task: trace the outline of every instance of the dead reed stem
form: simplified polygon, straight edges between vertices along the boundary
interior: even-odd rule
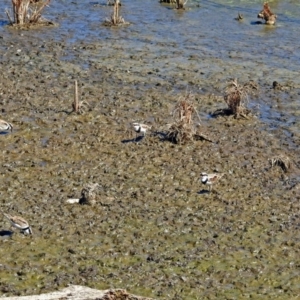
[[[74,95],[73,110],[75,113],[79,113],[79,105],[78,90],[78,84],[76,79],[74,82]]]

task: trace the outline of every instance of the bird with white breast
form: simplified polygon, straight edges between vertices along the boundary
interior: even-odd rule
[[[217,183],[224,174],[222,173],[214,173],[208,174],[204,172],[202,172],[201,175],[201,182],[209,186],[209,191],[213,190],[212,189],[212,186]]]

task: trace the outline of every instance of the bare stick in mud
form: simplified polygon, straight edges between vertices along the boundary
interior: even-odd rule
[[[10,23],[11,26],[12,24],[13,26],[14,22],[10,15],[8,10],[5,11]]]
[[[79,107],[78,92],[78,84],[76,79],[74,82],[74,101],[72,105],[73,109],[73,112],[78,113],[79,113]]]

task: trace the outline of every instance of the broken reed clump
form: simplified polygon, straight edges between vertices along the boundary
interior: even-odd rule
[[[265,20],[265,24],[272,25],[274,25],[276,23],[277,15],[271,12],[270,7],[268,3],[269,2],[265,2],[263,6],[263,10],[260,12],[259,12],[257,17]]]
[[[50,0],[12,0],[13,17],[12,18],[7,10],[6,13],[10,22],[10,25],[17,27],[28,27],[36,25],[54,25],[54,23],[42,19],[42,12],[45,8],[50,2]]]
[[[200,122],[200,118],[193,103],[194,101],[194,96],[190,93],[185,96],[180,98],[175,107],[173,112],[173,116],[175,120],[173,124],[171,124],[168,131],[166,135],[166,139],[174,143],[179,144],[184,144],[190,141],[194,140],[196,133],[195,123],[193,118],[195,114]]]
[[[113,12],[110,19],[106,19],[104,23],[105,26],[112,26],[127,25],[130,23],[126,22],[125,22],[124,18],[119,14],[120,8],[121,5],[120,0],[115,0],[113,6]]]
[[[272,168],[276,166],[279,166],[285,173],[292,167],[292,163],[291,159],[288,156],[281,154],[277,156],[272,157],[274,158],[269,159],[270,163]]]
[[[237,80],[238,79],[234,79],[229,82],[225,90],[225,94],[224,99],[226,103],[228,106],[229,114],[233,114],[236,118],[242,117],[247,119],[250,114],[250,110],[246,108],[246,105],[248,101],[248,96],[253,93],[254,90],[257,90],[257,86],[254,82],[250,82],[243,85],[239,84]]]
[[[176,9],[184,9],[182,10],[186,9],[184,7],[187,2],[187,0],[186,1],[182,0],[160,0],[160,4],[161,3],[176,4]]]

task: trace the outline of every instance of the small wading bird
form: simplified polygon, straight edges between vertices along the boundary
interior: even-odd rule
[[[224,174],[220,173],[216,173],[208,174],[204,172],[202,173],[201,174],[201,182],[204,184],[209,185],[209,191],[213,190],[212,189],[213,184],[216,184],[219,180]]]
[[[132,123],[134,131],[136,132],[136,140],[139,133],[142,133],[144,137],[146,133],[146,131],[151,129],[151,126],[139,123]]]
[[[5,121],[0,119],[0,132],[3,132],[12,131],[13,127],[12,124],[9,123]]]
[[[32,234],[32,232],[31,228],[26,220],[21,217],[17,216],[12,216],[8,214],[7,214],[2,211],[2,213],[11,223],[11,225],[19,229],[20,229],[21,232],[27,234]]]

